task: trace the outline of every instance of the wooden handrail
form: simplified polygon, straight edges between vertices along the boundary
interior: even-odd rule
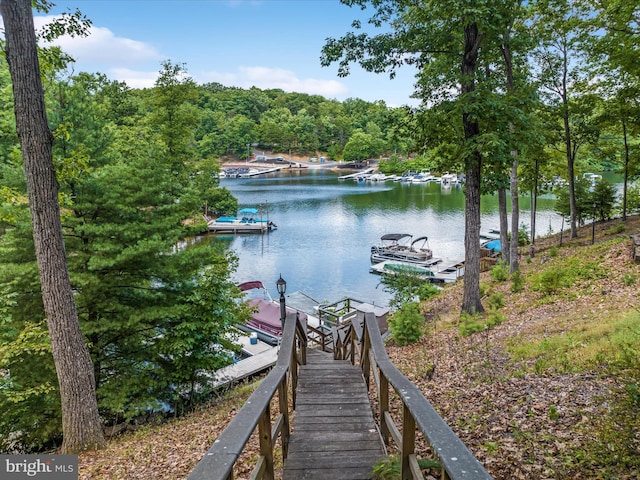
[[[364,327],[360,343],[360,363],[367,386],[371,373],[376,385],[379,410],[380,432],[387,446],[391,437],[400,450],[401,456],[402,480],[423,479],[415,453],[415,436],[416,428],[420,430],[436,455],[442,468],[442,478],[453,480],[474,480],[493,479],[488,472],[440,416],[418,388],[399,371],[388,358],[375,315],[369,312],[364,314]],[[401,429],[396,425],[389,411],[389,385],[393,388],[402,402],[403,415]],[[354,335],[358,333],[357,326],[353,328]]]
[[[259,431],[260,457],[254,468],[252,478],[270,480],[274,480],[274,448],[277,438],[281,437],[283,460],[286,459],[290,432],[288,397],[289,385],[291,388],[293,405],[295,409],[295,391],[297,384],[299,366],[306,363],[306,351],[307,345],[306,326],[296,313],[289,313],[286,317],[280,348],[275,366],[254,392],[213,444],[188,477],[189,480],[231,480],[233,476],[233,467],[257,426]],[[271,426],[271,403],[277,391],[279,415]]]

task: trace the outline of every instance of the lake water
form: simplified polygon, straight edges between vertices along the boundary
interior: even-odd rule
[[[258,177],[221,180],[221,186],[225,186],[238,198],[240,208],[262,206],[265,216],[272,220],[279,228],[266,234],[208,235],[209,240],[224,243],[239,256],[239,266],[234,278],[237,282],[261,280],[275,299],[277,295],[275,283],[281,273],[287,284],[287,292],[301,291],[321,302],[332,302],[348,297],[382,306],[388,305],[389,294],[384,291],[378,275],[370,273],[370,247],[379,242],[382,235],[390,233],[407,233],[417,237],[426,236],[435,257],[464,258],[464,194],[460,186],[445,190],[439,183],[407,184],[396,182],[360,182],[337,179],[341,173],[317,169],[270,174]],[[547,234],[551,230],[557,233],[562,227],[562,218],[553,211],[554,199],[538,198],[537,235]],[[481,201],[482,231],[499,228],[497,196],[484,196]],[[530,203],[528,196],[520,199],[520,220],[530,232]]]

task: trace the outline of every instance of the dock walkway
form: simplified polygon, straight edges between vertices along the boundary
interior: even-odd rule
[[[307,365],[301,366],[298,384],[296,406],[287,457],[284,463],[283,480],[302,480],[319,479],[348,480],[371,479],[373,467],[385,454],[382,441],[375,423],[361,369],[346,360],[333,360],[333,355],[310,348],[307,353]]]

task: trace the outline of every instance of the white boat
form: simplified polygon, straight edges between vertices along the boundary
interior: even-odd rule
[[[386,260],[370,266],[370,272],[383,275],[414,275],[424,280],[436,283],[452,283],[464,275],[464,260],[442,259],[434,259],[434,262],[429,265],[425,265],[399,261],[395,260]]]
[[[387,260],[397,260],[412,263],[424,263],[433,258],[433,254],[428,245],[428,238],[425,236],[413,240],[413,236],[409,234],[386,234],[381,237],[380,243],[371,247],[371,261],[375,263]]]
[[[447,187],[451,186],[456,185],[459,183],[458,175],[457,174],[453,174],[446,172],[441,177],[441,184],[443,187]]]
[[[601,180],[602,182],[602,175],[588,172],[583,174],[583,178],[587,179],[591,184],[591,187],[595,187]]]
[[[267,218],[263,217],[260,210],[253,208],[244,208],[238,211],[238,215],[233,217],[229,216],[222,216],[208,221],[208,227],[210,232],[245,233],[249,233],[253,232],[262,233],[278,228],[275,224]]]
[[[399,181],[403,183],[411,183],[416,174],[415,172],[404,172],[397,181]]]
[[[413,183],[424,183],[432,181],[436,179],[436,177],[429,172],[421,172],[414,176],[411,181]]]
[[[367,179],[369,181],[373,182],[382,181],[386,180],[386,175],[378,172],[378,173],[371,174]]]

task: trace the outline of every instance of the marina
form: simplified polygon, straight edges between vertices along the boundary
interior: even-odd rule
[[[268,204],[268,217],[279,227],[265,235],[217,233],[200,237],[200,241],[210,242],[212,247],[233,250],[240,260],[233,276],[238,283],[251,278],[260,278],[273,295],[276,287],[275,282],[281,273],[292,290],[302,291],[322,303],[346,297],[355,298],[376,306],[387,306],[391,295],[383,286],[379,275],[371,273],[371,246],[379,243],[382,235],[395,232],[411,234],[415,239],[428,233],[430,249],[437,258],[464,259],[464,191],[460,188],[444,189],[436,182],[414,184],[399,181],[369,182],[342,181],[337,178],[345,172],[317,169],[283,169],[278,172],[250,178],[220,179],[220,185],[229,189],[243,208]],[[538,235],[545,235],[550,231],[559,232],[562,226],[562,217],[554,212],[555,201],[551,196],[539,197],[536,222]],[[499,225],[497,196],[486,195],[481,197],[481,232],[488,232]],[[520,198],[520,223],[528,228],[530,220],[529,196]]]

